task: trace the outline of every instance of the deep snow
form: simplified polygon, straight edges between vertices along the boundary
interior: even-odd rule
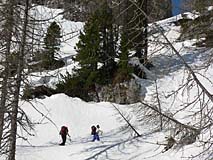
[[[143,135],[139,138],[134,138],[133,132],[130,132],[125,123],[120,116],[111,103],[107,102],[102,102],[98,103],[92,102],[87,103],[78,98],[69,97],[63,94],[58,94],[44,99],[34,99],[31,103],[21,102],[21,106],[26,112],[33,122],[37,123],[35,126],[35,131],[30,131],[35,136],[29,136],[19,129],[19,134],[27,138],[27,142],[18,138],[17,147],[17,151],[16,160],[87,160],[91,159],[106,160],[157,160],[181,160],[196,154],[203,149],[199,147],[198,142],[180,149],[176,148],[171,149],[165,153],[161,153],[164,147],[163,145],[158,145],[157,143],[161,144],[165,143],[165,136],[171,134],[167,131],[150,133],[151,126],[147,125],[142,126],[137,122],[131,108],[137,107],[138,104],[126,105],[120,105],[114,104],[126,115],[131,116],[131,121],[137,129]],[[187,72],[184,67],[168,46],[166,48],[164,44],[154,43],[150,43],[149,51],[153,53],[158,50],[156,54],[150,57],[158,70],[152,71],[158,79],[157,82],[159,89],[164,95],[162,96],[164,103],[162,104],[163,110],[168,110],[175,111],[183,102],[188,100],[184,94],[177,94],[178,98],[174,103],[171,98],[166,98],[166,95],[178,87],[183,82]],[[196,50],[192,45],[194,40],[182,42],[175,42],[181,28],[171,23],[182,16],[178,15],[179,16],[158,22],[165,29],[167,37],[172,41],[175,47],[185,58],[189,64],[193,66],[202,64],[206,56],[213,51],[204,52],[203,50]],[[78,39],[76,37],[61,45],[61,54],[67,61],[67,66],[55,71],[47,71],[40,73],[34,73],[28,78],[31,83],[35,85],[44,84],[54,87],[55,83],[58,81],[59,77],[55,77],[59,72],[65,74],[67,71],[72,72],[72,68],[77,65],[69,59],[70,55],[76,54],[73,48]],[[69,31],[82,29],[83,24],[78,22],[71,22],[67,21],[59,14],[55,20],[62,23],[64,33],[68,33]],[[99,124],[104,132],[100,142],[91,142],[90,126]],[[61,139],[59,135],[59,130],[62,125],[67,125],[72,139],[68,139],[66,146],[59,146]],[[145,100],[150,103],[153,99],[152,95],[155,89],[155,83],[151,80],[146,80],[146,95]],[[50,17],[57,15],[62,11],[55,9],[49,9],[41,6],[36,9],[43,13],[39,15]],[[213,64],[209,68],[205,73],[210,80],[213,79]],[[189,120],[184,117],[189,113],[185,112],[176,115],[176,117],[183,122]],[[206,80],[202,81],[212,94],[213,92],[213,85]],[[158,36],[158,40],[164,41],[161,36]],[[4,157],[0,157],[0,160],[4,160]],[[169,58],[164,55],[171,55]],[[37,110],[43,113],[41,115]],[[164,47],[159,50],[163,45]],[[151,39],[154,40],[153,36]]]
[[[33,109],[31,105],[24,102],[22,107],[31,118],[32,121],[41,123],[35,126],[35,136],[27,136],[26,134],[22,135],[28,139],[28,142],[22,140],[18,140],[17,151],[17,160],[61,160],[59,159],[68,160],[73,159],[77,160],[90,159],[101,159],[105,160],[110,159],[140,160],[144,159],[155,160],[157,159],[162,160],[178,160],[190,156],[200,148],[196,148],[196,144],[190,145],[185,147],[184,150],[173,149],[161,154],[164,147],[163,145],[157,145],[157,143],[161,144],[165,143],[165,137],[169,132],[164,132],[148,133],[149,129],[148,126],[137,127],[139,132],[143,135],[139,138],[133,138],[131,134],[133,132],[127,132],[125,122],[121,120],[118,114],[111,104],[107,102],[95,103],[87,103],[77,98],[72,98],[62,94],[58,94],[41,100],[38,99],[33,102],[34,106],[55,123],[52,123]],[[90,129],[91,125],[96,125],[99,124],[104,133],[101,137],[101,141],[91,142],[92,138],[90,134]],[[65,146],[61,146],[57,145],[61,142],[58,129],[63,125],[67,125],[69,128],[69,133],[72,139],[68,138]],[[126,106],[116,105],[123,113],[128,112],[131,116],[131,106]]]

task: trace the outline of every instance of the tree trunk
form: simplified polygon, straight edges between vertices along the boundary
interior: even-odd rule
[[[4,34],[6,45],[6,49],[5,53],[1,53],[5,55],[5,59],[3,64],[4,68],[4,70],[2,74],[2,86],[1,90],[0,109],[0,148],[3,149],[1,148],[3,137],[1,136],[3,136],[4,118],[5,113],[7,110],[6,103],[8,92],[8,80],[10,72],[9,62],[9,58],[11,48],[11,44],[12,34],[14,26],[14,20],[13,16],[14,12],[14,7],[15,5],[14,0],[10,0],[7,4],[5,4],[4,10],[8,11],[5,18],[6,20],[5,24],[3,26]]]
[[[138,0],[136,3],[137,3],[137,5],[136,9],[138,13],[135,16],[139,17],[137,18],[138,20],[136,21],[138,28],[136,28],[136,30],[138,33],[136,43],[136,55],[139,59],[141,63],[146,64],[147,64],[148,44],[148,29],[147,31],[148,25],[148,19],[142,14],[140,14],[140,10],[143,10],[147,15],[147,9],[148,5],[147,0],[143,0],[143,1]]]
[[[27,0],[25,1],[24,20],[22,34],[20,48],[18,53],[17,54],[17,60],[18,58],[17,65],[18,63],[17,71],[17,75],[15,81],[14,95],[14,99],[12,105],[11,122],[10,141],[9,156],[9,160],[15,160],[16,144],[17,125],[17,119],[19,103],[19,97],[21,85],[21,83],[23,80],[22,74],[23,72],[24,60],[26,41],[27,32],[28,18],[29,4],[29,0]]]
[[[144,42],[143,43],[143,50],[144,50],[143,54],[144,64],[146,65],[148,62],[148,20],[146,16],[144,16],[143,23],[144,32],[143,35]],[[143,5],[143,9],[146,14],[148,13],[147,6],[148,8],[148,5],[147,0],[144,0]]]

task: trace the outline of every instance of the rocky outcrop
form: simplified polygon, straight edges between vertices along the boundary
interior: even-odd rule
[[[120,104],[129,104],[136,103],[140,101],[144,98],[142,94],[141,96],[141,87],[140,85],[136,83],[136,81],[132,79],[131,81],[123,83],[120,83],[113,86],[113,85],[106,86],[99,89],[98,90],[98,97],[99,101],[107,101]],[[97,102],[97,99],[96,100]]]
[[[183,14],[182,16],[183,18],[179,20],[178,20],[176,25],[180,25],[181,27],[181,34],[179,38],[180,41],[183,41],[187,39],[196,39],[200,40],[196,43],[197,46],[213,47],[213,33],[212,35],[213,29],[213,10],[211,10],[203,13],[199,16],[197,18],[193,19],[187,17],[187,14]]]

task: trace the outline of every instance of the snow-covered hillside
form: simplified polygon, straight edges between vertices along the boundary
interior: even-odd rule
[[[117,107],[124,113],[128,114],[132,121],[130,121],[142,136],[135,138],[134,132],[131,132],[126,123],[121,117],[118,112],[110,102],[102,102],[98,103],[92,102],[87,103],[76,97],[69,97],[63,94],[59,94],[41,99],[35,99],[30,102],[21,102],[22,109],[27,113],[31,121],[35,122],[35,131],[31,131],[32,136],[27,135],[23,130],[18,130],[20,136],[24,136],[27,140],[18,139],[16,160],[88,160],[92,159],[103,160],[145,160],[181,160],[196,155],[203,150],[198,141],[190,145],[187,145],[182,148],[173,148],[163,153],[165,139],[171,132],[165,131],[150,133],[152,126],[146,125],[141,125],[136,119],[133,108],[141,104],[121,105],[113,104]],[[185,102],[189,102],[198,92],[193,87],[190,91],[190,98],[186,93],[182,92],[176,94],[177,99],[168,95],[184,83],[188,72],[180,60],[173,53],[170,47],[165,45],[163,37],[156,33],[155,37],[150,37],[150,39],[158,39],[158,43],[152,42],[149,47],[149,51],[154,54],[150,57],[153,63],[156,67],[152,72],[156,76],[158,89],[163,102],[161,105],[163,111],[169,111],[174,112],[182,107]],[[201,48],[197,49],[193,46],[194,40],[179,42],[176,41],[180,33],[180,27],[173,24],[172,22],[182,17],[180,16],[164,20],[158,23],[165,30],[165,34],[184,58],[187,63],[195,69],[205,62],[213,50]],[[75,65],[69,58],[71,55],[76,54],[73,47],[78,40],[76,36],[75,39],[71,39],[61,45],[62,57],[67,58],[67,65],[63,68],[51,72],[35,73],[28,79],[35,85],[44,83],[53,87],[58,78],[53,77],[59,73],[70,72]],[[68,33],[73,30],[82,29],[83,24],[76,22],[70,22],[63,19],[60,14],[61,10],[54,10],[43,7],[36,8],[42,13],[41,15],[47,18],[56,16],[56,20],[62,22],[62,26],[64,33]],[[209,79],[199,76],[197,77],[202,80],[203,85],[208,89],[210,93],[213,93],[213,84],[209,81],[213,79],[213,66],[211,63],[207,70],[198,70]],[[156,85],[155,81],[149,80],[140,80],[146,88],[146,94],[145,101],[150,104],[153,100],[153,94],[156,89]],[[189,115],[199,107],[197,103],[194,107],[178,112],[174,117],[183,123],[197,120],[195,119],[190,119]],[[103,134],[100,142],[91,142],[90,126],[100,124]],[[71,139],[68,139],[65,146],[58,145],[61,141],[59,130],[62,125],[68,126]],[[213,153],[211,152],[208,157],[208,160],[213,159]],[[194,159],[202,160],[201,156]],[[4,157],[0,157],[0,160],[4,160]],[[212,111],[212,107],[208,109]],[[208,136],[208,133],[203,135]]]
[[[35,17],[36,20],[43,21],[43,23],[38,25],[37,28],[39,33],[37,34],[38,38],[38,39],[42,39],[46,33],[48,26],[54,21],[60,25],[62,38],[61,39],[60,54],[56,55],[59,59],[63,59],[65,63],[65,67],[57,69],[58,70],[51,71],[45,70],[47,71],[32,73],[28,78],[31,84],[35,86],[44,84],[49,86],[50,87],[54,88],[57,81],[58,83],[59,79],[59,73],[63,75],[67,72],[71,73],[73,68],[77,65],[71,60],[72,56],[76,54],[75,47],[75,46],[78,41],[78,37],[80,32],[83,28],[84,23],[80,22],[76,22],[68,21],[67,20],[63,18],[63,14],[61,14],[65,11],[61,9],[52,9],[47,7],[41,6],[37,6],[32,9],[31,14],[31,15]]]
[[[59,159],[68,160],[73,159],[78,160],[101,159],[105,160],[109,159],[140,160],[144,159],[155,160],[157,159],[162,160],[179,160],[192,154],[196,151],[195,145],[187,146],[184,151],[173,150],[163,153],[161,153],[164,147],[156,144],[157,142],[164,143],[164,137],[166,136],[166,132],[162,132],[150,134],[148,133],[149,128],[144,126],[139,131],[143,136],[139,138],[134,138],[130,133],[132,132],[126,132],[126,127],[125,122],[123,122],[118,114],[111,104],[107,102],[95,103],[87,103],[77,98],[72,98],[62,94],[58,94],[42,100],[36,100],[32,103],[38,110],[43,112],[44,116],[41,115],[32,108],[31,104],[25,103],[23,104],[23,108],[30,116],[32,121],[41,123],[36,125],[35,129],[36,133],[32,137],[24,135],[29,141],[20,140],[18,141],[17,152],[17,160],[24,160],[28,159],[33,160],[61,160]],[[90,134],[90,126],[99,124],[104,133],[101,137],[101,141],[91,142],[92,138]],[[61,146],[57,145],[62,141],[59,135],[59,130],[61,125],[67,125],[70,131],[69,132],[71,136],[71,141],[69,137],[65,146]],[[130,111],[130,106],[123,106],[115,105],[118,107],[124,112]],[[43,117],[46,116],[51,119],[53,123]]]

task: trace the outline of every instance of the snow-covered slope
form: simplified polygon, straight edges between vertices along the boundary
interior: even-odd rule
[[[18,140],[17,151],[17,160],[24,160],[28,159],[33,160],[67,160],[74,159],[72,160],[101,159],[105,160],[109,159],[140,160],[144,159],[155,160],[157,159],[162,160],[180,160],[182,156],[190,156],[194,149],[192,146],[186,148],[186,151],[171,150],[165,153],[161,153],[164,146],[160,146],[155,143],[163,143],[165,134],[164,132],[150,134],[147,132],[148,128],[143,127],[143,129],[138,131],[142,133],[142,138],[133,138],[129,132],[125,132],[125,123],[120,121],[119,122],[120,117],[111,104],[107,102],[95,103],[87,103],[77,98],[71,98],[63,94],[59,94],[48,98],[33,101],[33,105],[45,115],[43,116],[33,109],[32,105],[24,102],[22,107],[31,118],[32,121],[41,123],[35,126],[35,131],[34,136],[30,136],[22,135],[29,141]],[[91,142],[92,138],[90,134],[90,129],[91,125],[96,125],[96,123],[100,125],[104,133],[101,137],[101,141]],[[69,137],[65,146],[61,146],[57,145],[61,142],[58,129],[63,125],[67,125],[70,131],[69,132],[71,136],[71,142]],[[123,106],[115,105],[124,111],[129,111],[127,106]],[[44,118],[44,116],[50,118],[52,122]]]
[[[72,58],[72,56],[76,54],[75,46],[78,41],[78,36],[80,32],[83,28],[84,23],[80,22],[76,22],[68,21],[67,20],[63,18],[63,14],[64,10],[60,9],[52,9],[47,7],[41,6],[37,6],[31,9],[31,15],[36,18],[35,19],[44,22],[36,26],[37,30],[34,31],[39,33],[35,34],[38,36],[37,38],[42,40],[47,31],[48,26],[54,21],[58,23],[61,28],[61,34],[62,36],[61,41],[60,52],[57,56],[65,62],[65,67],[53,71],[49,71],[37,72],[33,73],[28,77],[28,81],[33,85],[35,86],[44,84],[49,86],[50,87],[54,88],[56,83],[59,81],[59,73],[63,75],[65,75],[67,71],[68,72],[72,73],[72,70],[76,65],[71,58]],[[39,47],[41,47],[41,44],[39,44]]]
[[[127,130],[126,124],[111,103],[106,102],[96,103],[93,102],[87,103],[77,98],[69,97],[63,94],[59,94],[43,99],[34,99],[31,103],[25,102],[21,102],[22,109],[24,109],[32,121],[36,123],[35,130],[30,132],[35,136],[29,136],[20,129],[18,134],[27,138],[27,142],[18,138],[17,147],[17,151],[16,160],[88,160],[92,159],[105,160],[145,160],[181,160],[199,153],[203,148],[199,146],[198,142],[188,145],[181,149],[173,148],[166,152],[162,153],[164,146],[159,144],[165,143],[165,136],[169,135],[168,131],[149,133],[151,126],[147,125],[141,126],[135,118],[132,108],[137,107],[138,104],[126,105],[116,105],[123,113],[127,113],[131,117],[131,121],[142,136],[138,138],[134,138],[134,134]],[[154,42],[150,43],[149,51],[156,54],[151,57],[152,61],[156,68],[153,72],[157,78],[158,89],[162,94],[162,109],[167,110],[174,111],[180,108],[183,103],[190,99],[184,94],[177,94],[178,98],[174,102],[172,98],[167,98],[169,93],[178,88],[184,82],[183,80],[187,73],[182,63],[173,53],[169,46],[166,46],[162,37],[157,34],[151,38]],[[179,35],[180,27],[176,26],[171,22],[180,17],[180,16],[158,22],[164,29],[167,36],[172,42],[174,46],[193,68],[197,67],[204,62],[212,50],[196,50],[192,44],[194,40],[182,42],[176,42],[176,39]],[[33,76],[28,79],[35,85],[44,83],[53,86],[57,80],[53,78],[52,74],[63,73],[72,69],[74,65],[68,58],[67,66],[56,71],[39,73],[33,73],[40,78],[37,78]],[[73,26],[81,28],[83,24],[73,22],[69,22],[63,19],[60,15],[61,10],[52,10],[47,8],[39,7],[37,9],[44,14],[40,14],[48,17],[57,15],[56,20],[62,22],[65,32],[73,29]],[[90,126],[99,124],[104,132],[100,142],[91,142]],[[70,131],[71,141],[68,138],[66,146],[59,146],[61,139],[59,135],[59,130],[62,125],[67,125]],[[148,102],[153,102],[153,93],[156,87],[154,81],[148,80],[144,83],[145,80],[141,80],[146,86],[147,91],[145,100]],[[67,45],[64,49],[62,46],[63,53],[62,57],[68,57],[75,53],[73,47],[78,39],[70,40],[71,48]],[[213,66],[211,63],[207,71],[201,70],[210,80],[213,79]],[[185,119],[189,112],[180,112],[174,117],[183,122],[189,119]],[[201,80],[211,93],[213,93],[213,85],[207,79]],[[156,39],[163,43],[154,43]],[[52,15],[47,14],[46,11],[49,11]],[[4,160],[4,157],[0,157],[0,160]],[[41,11],[45,9],[45,13]],[[193,88],[190,92],[194,92]]]

